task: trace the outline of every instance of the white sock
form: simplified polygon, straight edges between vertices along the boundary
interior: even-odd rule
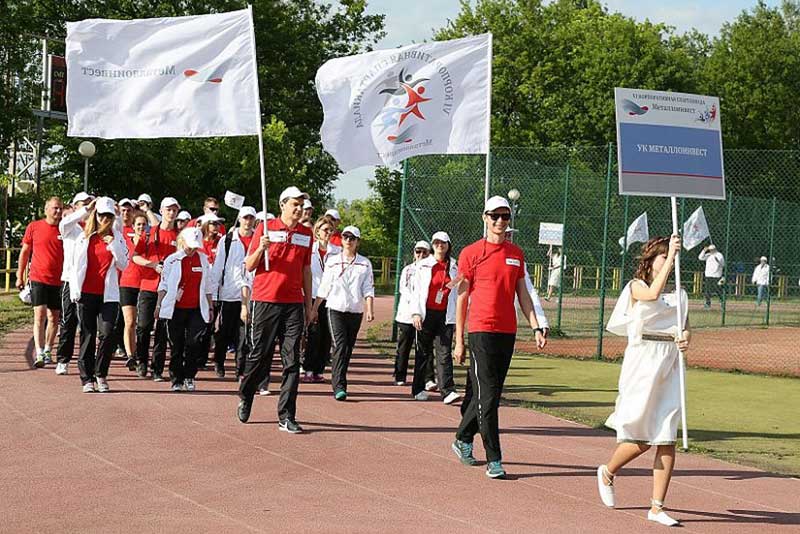
[[[49,345],[45,345],[44,350],[44,352],[49,352],[51,351],[51,347]]]

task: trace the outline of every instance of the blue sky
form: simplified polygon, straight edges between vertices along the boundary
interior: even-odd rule
[[[679,33],[695,28],[709,35],[716,35],[724,22],[733,20],[742,10],[750,8],[756,4],[756,0],[673,0],[669,3],[649,0],[604,0],[604,4],[612,11],[620,12],[639,20],[649,19],[654,22],[664,22],[676,28]],[[385,14],[386,37],[379,43],[378,48],[391,48],[429,39],[435,30],[446,25],[448,20],[455,18],[460,9],[460,1],[454,0],[369,0],[368,12]],[[337,182],[334,195],[338,199],[366,198],[370,192],[366,182],[374,174],[374,167],[364,167],[342,175]],[[780,0],[767,0],[769,6],[778,5]]]

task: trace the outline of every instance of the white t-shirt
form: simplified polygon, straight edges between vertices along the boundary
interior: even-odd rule
[[[706,262],[705,273],[705,277],[720,278],[723,276],[723,271],[725,263],[723,255],[719,251],[711,253],[707,251],[702,251],[699,256],[699,260]]]

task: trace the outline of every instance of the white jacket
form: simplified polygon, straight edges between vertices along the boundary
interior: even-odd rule
[[[400,275],[397,309],[395,320],[399,323],[410,324],[414,321],[412,317],[413,313],[411,306],[411,301],[413,297],[414,289],[415,276],[417,265],[417,261],[404,267]]]
[[[758,285],[762,285],[764,286],[769,285],[770,271],[770,266],[767,264],[760,264],[755,267],[752,277],[752,283]]]
[[[316,298],[322,279],[324,271],[324,261],[319,253],[319,242],[315,241],[312,246],[311,270],[312,278],[312,299]],[[326,258],[330,255],[340,253],[342,248],[329,242],[326,249]]]
[[[432,275],[432,268],[437,262],[433,254],[426,258],[419,260],[416,267],[413,295],[411,299],[411,311],[412,315],[420,315],[424,322],[426,315],[426,306]],[[446,314],[446,324],[455,324],[456,314],[457,288],[453,288],[449,293]],[[458,271],[456,259],[451,259],[449,275],[452,281],[457,278]]]
[[[242,301],[242,288],[253,284],[246,275],[244,264],[246,253],[238,229],[232,231],[225,234],[219,241],[217,245],[217,253],[211,269],[209,284],[209,290],[214,301],[238,302]],[[225,243],[229,235],[233,235],[228,254],[228,258],[226,263]]]
[[[159,293],[165,290],[166,294],[162,300],[159,313],[159,319],[172,319],[175,307],[182,274],[181,260],[187,255],[182,249],[170,255],[165,259],[158,289]],[[202,272],[199,303],[202,317],[206,323],[210,322],[211,316],[208,299],[211,294],[210,287],[210,280],[211,268],[206,255],[201,252],[196,252],[200,258]]]
[[[372,264],[367,258],[359,254],[352,260],[346,260],[340,252],[339,254],[326,255],[325,270],[318,292],[318,297],[326,299],[326,306],[328,310],[353,313],[364,313],[364,300],[369,297],[374,297],[374,286]]]
[[[71,278],[71,273],[73,265],[73,253],[76,242],[83,233],[83,229],[79,223],[86,220],[88,216],[88,209],[84,206],[63,217],[59,224],[59,229],[63,245],[64,255],[64,260],[61,278],[62,282],[69,282]]]
[[[722,277],[725,263],[723,255],[719,251],[711,253],[705,250],[699,254],[698,259],[706,262],[705,271],[705,277],[720,278]]]
[[[128,250],[121,233],[114,228],[113,233],[113,239],[105,248],[111,252],[113,259],[112,264],[106,274],[104,282],[104,302],[119,302],[119,272],[125,269],[128,265]],[[72,251],[74,268],[70,269],[70,297],[73,302],[77,302],[80,298],[88,264],[88,248],[90,239],[82,232],[76,240]]]

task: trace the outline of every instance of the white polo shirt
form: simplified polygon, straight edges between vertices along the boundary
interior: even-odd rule
[[[324,274],[317,292],[317,297],[326,299],[326,307],[331,310],[354,313],[364,313],[364,300],[368,297],[374,297],[374,290],[373,271],[371,262],[359,253],[353,258],[344,258],[344,252],[326,255]]]

